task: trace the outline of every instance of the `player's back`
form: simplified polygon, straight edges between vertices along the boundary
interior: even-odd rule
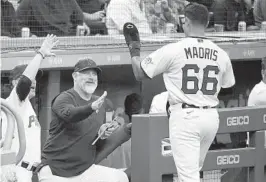
[[[204,38],[191,38],[186,38],[176,43],[168,45],[169,46],[168,50],[176,51],[174,55],[168,70],[164,75],[164,79],[166,87],[169,92],[169,100],[170,104],[185,103],[197,106],[208,106],[213,107],[219,104],[217,97],[221,87],[229,87],[233,86],[235,82],[231,62],[226,52],[211,41]]]

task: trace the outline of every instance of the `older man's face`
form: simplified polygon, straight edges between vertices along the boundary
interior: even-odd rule
[[[98,85],[98,77],[97,72],[93,69],[90,69],[75,73],[76,74],[75,77],[74,81],[79,87],[82,91],[88,94],[93,94],[96,89]]]

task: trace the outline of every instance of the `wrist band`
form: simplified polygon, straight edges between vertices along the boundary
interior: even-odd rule
[[[38,50],[36,53],[41,55],[44,60],[45,58],[45,57],[43,53]]]

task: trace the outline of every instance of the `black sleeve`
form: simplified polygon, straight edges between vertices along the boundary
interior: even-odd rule
[[[12,4],[10,6],[10,15],[12,19],[11,20],[11,32],[14,37],[20,37],[21,35],[20,31],[22,30],[19,28],[16,14],[15,10]]]
[[[73,11],[71,16],[71,20],[72,24],[76,26],[77,25],[82,25],[83,23],[83,12],[82,10],[76,1],[77,0],[71,0],[71,4],[70,7],[74,8],[72,9]]]
[[[110,136],[106,139],[101,141],[100,139],[98,143],[96,143],[96,149],[97,151],[95,159],[95,164],[97,164],[100,162],[116,149],[117,147],[121,145],[125,142],[129,140],[131,137],[131,133],[126,129],[126,125],[123,125]]]
[[[19,5],[16,11],[16,18],[18,27],[29,27],[29,20],[31,16],[30,13],[31,13],[30,8],[29,0],[22,0]]]
[[[222,24],[222,25],[226,26],[227,21],[226,10],[225,5],[220,2],[215,2],[213,7],[212,9],[214,21],[215,24]],[[225,28],[227,27],[223,27]]]
[[[231,88],[221,88],[219,95],[220,96],[227,96],[232,95],[234,90],[233,91],[233,87],[229,87]]]
[[[29,78],[24,75],[22,75],[18,82],[17,86],[16,87],[16,92],[20,100],[20,101],[24,101],[28,95],[30,91],[32,82]]]
[[[72,98],[70,94],[64,92],[64,93],[61,94],[56,98],[55,99],[52,106],[52,110],[58,117],[66,122],[71,122],[73,123],[81,121],[85,119],[91,115],[94,111],[91,107],[91,104],[86,105],[82,106],[75,106],[74,103],[73,99],[75,99],[74,97]]]

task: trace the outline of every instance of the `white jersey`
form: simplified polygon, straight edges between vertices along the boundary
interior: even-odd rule
[[[154,96],[154,97],[151,104],[149,112],[150,114],[155,113],[164,113],[168,112],[166,110],[166,106],[168,99],[168,92],[163,92],[159,94]]]
[[[40,160],[40,149],[41,151],[40,142],[41,142],[40,137],[40,125],[37,119],[36,115],[28,98],[28,97],[23,101],[21,102],[16,92],[16,91],[15,87],[10,94],[10,95],[6,100],[9,104],[13,106],[13,107],[21,117],[23,121],[25,133],[26,141],[26,151],[24,156],[22,160],[25,161],[33,163],[34,162],[39,162]],[[14,137],[12,141],[12,145],[11,150],[18,152],[19,148],[19,142],[17,126],[16,124],[14,135]],[[5,136],[6,131],[7,123],[6,115],[2,113],[1,112],[2,120],[2,136]]]
[[[262,80],[261,82],[255,85],[253,89],[252,89],[248,99],[248,106],[255,106],[266,105],[266,82],[265,84]]]
[[[141,66],[148,77],[152,78],[159,74],[163,73],[164,81],[166,88],[169,93],[169,101],[170,105],[182,103],[192,104],[198,106],[208,106],[213,107],[218,105],[219,101],[217,97],[221,88],[227,88],[232,86],[235,84],[235,80],[231,62],[227,53],[211,41],[203,38],[186,38],[176,43],[169,44],[152,53],[141,62]]]
[[[261,106],[265,105],[266,107],[266,82],[265,84],[262,80],[261,82],[255,85],[253,89],[252,89],[248,99],[248,106]],[[247,144],[249,144],[249,131],[248,134]],[[266,146],[266,130],[265,132],[265,148]]]

